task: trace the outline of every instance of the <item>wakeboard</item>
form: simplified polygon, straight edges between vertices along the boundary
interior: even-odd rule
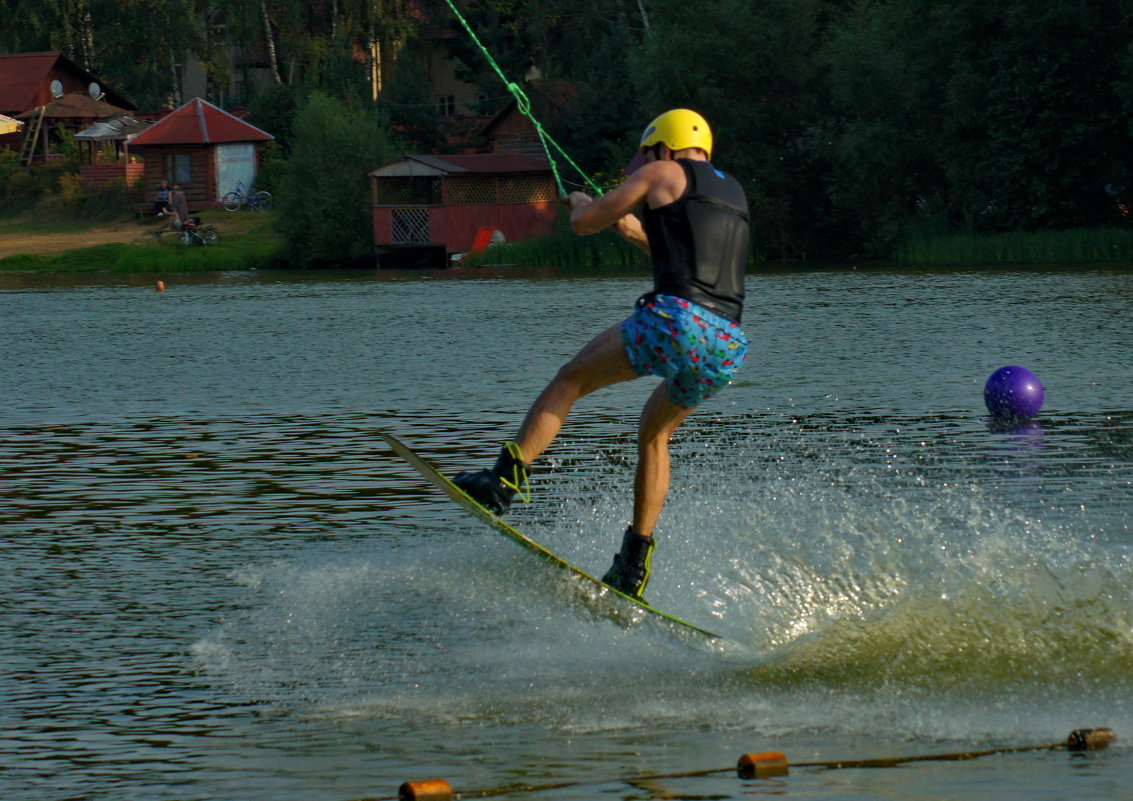
[[[389,433],[381,433],[382,437],[395,453],[411,465],[426,479],[467,511],[507,538],[517,543],[555,567],[567,572],[585,585],[587,599],[603,605],[611,618],[621,621],[634,621],[641,617],[651,617],[681,633],[711,640],[721,640],[720,636],[654,607],[643,600],[629,596],[607,585],[523,534],[475,500],[454,484],[432,464]]]

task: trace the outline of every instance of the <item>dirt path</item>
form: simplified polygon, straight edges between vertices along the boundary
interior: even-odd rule
[[[160,224],[156,222],[148,222],[144,224],[133,222],[119,222],[77,231],[44,233],[32,231],[25,233],[7,231],[0,234],[0,259],[15,254],[46,254],[110,243],[130,243],[147,240]]]

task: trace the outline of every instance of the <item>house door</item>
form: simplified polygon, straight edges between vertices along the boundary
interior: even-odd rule
[[[216,156],[217,200],[222,199],[228,192],[235,191],[250,192],[256,173],[255,145],[251,143],[218,144],[215,149]]]

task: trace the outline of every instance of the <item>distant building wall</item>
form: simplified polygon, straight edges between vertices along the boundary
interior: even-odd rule
[[[219,205],[216,189],[215,146],[149,146],[145,150],[143,192],[146,199],[152,198],[162,180],[168,180],[171,186],[180,185],[191,205]]]
[[[145,167],[144,163],[135,163],[123,161],[112,164],[85,164],[80,166],[80,174],[85,187],[98,189],[106,187],[111,181],[122,181],[127,188],[132,186],[137,179],[144,177]],[[146,197],[153,196],[151,191]]]
[[[455,64],[439,46],[431,50],[429,66],[432,98],[437,104],[438,116],[448,116],[457,115],[469,117],[477,115],[474,106],[480,98],[480,91],[476,86],[458,79],[455,73]],[[446,108],[446,98],[451,99],[451,107]]]

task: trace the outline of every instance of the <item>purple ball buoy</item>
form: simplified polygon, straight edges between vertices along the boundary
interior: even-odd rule
[[[1044,389],[1037,376],[1028,369],[1018,366],[1005,366],[994,372],[989,378],[985,386],[984,396],[986,406],[993,417],[1019,419],[1033,417],[1041,409],[1044,398]]]

